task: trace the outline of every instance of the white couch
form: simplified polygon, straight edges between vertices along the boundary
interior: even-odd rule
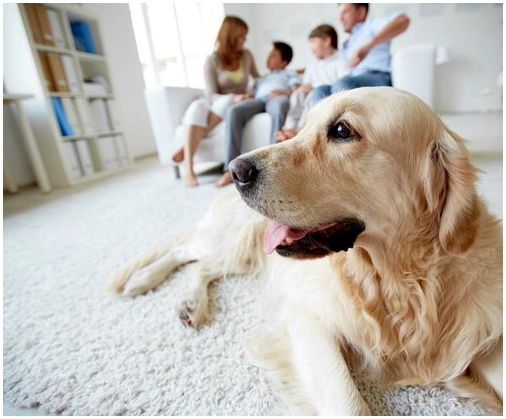
[[[185,129],[181,124],[182,117],[186,109],[193,100],[203,95],[203,91],[199,89],[171,87],[151,89],[146,91],[147,102],[161,163],[165,165],[172,164],[171,156],[183,143]],[[433,93],[434,69],[436,62],[436,47],[432,45],[419,45],[398,49],[392,56],[392,80],[395,87],[414,93],[431,106],[433,105]],[[268,114],[264,113],[254,116],[246,125],[243,138],[242,147],[243,153],[269,144],[271,121]],[[224,123],[220,123],[200,145],[195,156],[195,162],[213,162],[224,163],[226,155],[226,150],[224,142]]]
[[[172,87],[165,87],[146,90],[146,98],[152,123],[160,161],[163,165],[173,164],[170,156],[183,144],[185,127],[180,123],[186,109],[192,101],[203,95],[203,91],[199,89]],[[250,151],[268,144],[271,127],[271,120],[267,112],[255,116],[246,124],[243,136],[242,153]],[[195,162],[216,162],[223,163],[226,158],[226,149],[223,141],[224,135],[224,123],[220,123],[200,144],[194,159]]]

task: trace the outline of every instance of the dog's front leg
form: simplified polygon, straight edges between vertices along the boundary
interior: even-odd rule
[[[339,345],[335,338],[325,329],[321,320],[309,313],[301,312],[300,310],[289,313],[288,328],[293,354],[293,363],[297,375],[319,415],[370,415],[369,409],[360,394],[353,381]]]
[[[185,239],[171,242],[156,249],[145,256],[134,262],[122,270],[113,281],[112,287],[116,292],[121,293],[126,296],[136,296],[144,293],[159,286],[169,275],[173,271],[180,266],[198,259],[199,253],[192,240]]]
[[[208,287],[211,282],[223,276],[223,272],[214,270],[209,270],[205,264],[199,261],[189,265],[190,274],[189,272],[190,280],[188,288],[185,293],[185,297],[180,305],[176,307],[176,312],[180,321],[183,325],[197,329],[207,320],[208,314]]]

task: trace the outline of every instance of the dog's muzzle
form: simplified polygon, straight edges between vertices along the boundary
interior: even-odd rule
[[[237,188],[242,192],[244,190],[252,186],[257,178],[259,171],[253,160],[246,158],[241,158],[239,157],[230,162],[229,167],[229,171]]]

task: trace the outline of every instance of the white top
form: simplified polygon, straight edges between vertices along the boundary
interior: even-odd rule
[[[331,85],[336,82],[339,78],[343,77],[348,71],[345,67],[345,63],[340,54],[336,51],[334,54],[324,59],[317,59],[309,64],[306,68],[304,73],[303,84],[310,84],[313,88],[325,85]]]

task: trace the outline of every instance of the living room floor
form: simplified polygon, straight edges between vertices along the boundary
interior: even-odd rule
[[[495,214],[502,219],[502,155],[478,154],[472,156],[473,163],[485,173],[479,176],[478,188]],[[98,181],[65,189],[57,189],[49,194],[42,194],[35,186],[22,189],[22,193],[13,195],[4,192],[4,219],[16,213],[68,197],[97,186],[103,181]],[[150,171],[164,173],[167,184],[175,187],[190,200],[193,190],[184,188],[181,180],[174,179],[174,174],[171,168],[160,166],[158,158],[154,156],[136,160],[131,169],[104,180],[105,183],[124,177],[134,177]],[[199,164],[196,170],[200,167],[203,174],[199,175],[199,184],[205,188],[212,187],[222,174],[218,171],[213,169],[214,165]],[[214,195],[218,195],[221,189],[214,189]]]
[[[277,402],[269,383],[260,371],[248,365],[239,348],[255,329],[254,310],[257,291],[256,283],[240,278],[221,281],[211,289],[212,322],[198,333],[180,327],[171,311],[185,285],[181,274],[152,293],[129,301],[103,295],[108,280],[121,265],[173,235],[188,229],[202,217],[211,201],[223,192],[212,185],[221,174],[216,172],[199,177],[202,186],[193,190],[186,189],[169,168],[160,166],[156,157],[136,162],[131,170],[94,183],[43,195],[34,187],[14,196],[4,195],[4,415],[41,415],[45,412],[69,414],[271,414]],[[461,405],[443,392],[418,392],[416,398],[408,391],[387,396],[373,411],[385,414],[477,414],[470,406]],[[474,158],[474,163],[483,171],[478,182],[478,189],[494,214],[502,219],[502,158]],[[98,401],[94,398],[114,372],[125,370],[126,375],[116,377],[122,388],[117,394],[111,390]],[[161,399],[142,400],[129,393],[143,386],[146,394],[155,394],[162,385],[171,390],[160,395]],[[162,355],[168,353],[176,359],[165,370],[157,371],[167,361]],[[38,406],[34,409],[21,409],[13,406]]]

